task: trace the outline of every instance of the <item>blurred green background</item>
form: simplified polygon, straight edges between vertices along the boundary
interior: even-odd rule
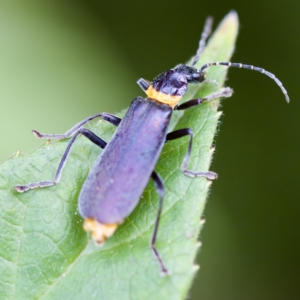
[[[219,173],[219,179],[214,183],[205,212],[206,224],[201,234],[202,247],[197,259],[201,267],[189,295],[190,299],[300,299],[300,235],[299,216],[300,210],[299,157],[300,105],[298,84],[300,41],[300,2],[295,0],[275,1],[195,1],[90,1],[0,1],[0,129],[2,141],[0,151],[1,162],[18,150],[26,152],[42,143],[30,134],[32,128],[47,133],[63,133],[81,119],[100,111],[116,112],[126,107],[134,97],[143,94],[135,82],[140,77],[151,79],[160,72],[186,60],[194,54],[206,16],[213,15],[217,24],[229,10],[234,9],[238,12],[240,20],[240,32],[235,53],[232,61],[247,63],[263,67],[274,73],[282,80],[290,95],[291,103],[287,105],[281,92],[274,82],[263,75],[245,70],[231,69],[227,83],[235,92],[233,97],[222,102],[224,113],[216,142],[217,149],[211,169]]]

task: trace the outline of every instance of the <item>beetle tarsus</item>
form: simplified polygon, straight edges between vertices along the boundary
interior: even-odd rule
[[[151,245],[151,246],[153,253],[159,264],[161,269],[161,274],[162,276],[166,276],[170,274],[169,272],[164,265],[162,260],[155,246],[153,245]]]
[[[44,134],[39,132],[35,130],[32,130],[32,132],[37,138],[58,139],[58,140],[63,139],[69,138],[73,136],[75,134],[87,123],[92,120],[96,118],[101,117],[106,121],[110,123],[115,126],[119,125],[122,119],[118,117],[108,113],[103,112],[91,116],[85,119],[78,123],[65,133],[63,134]]]
[[[166,267],[165,267],[161,257],[155,246],[159,223],[163,205],[164,195],[164,187],[163,182],[159,174],[154,171],[153,172],[151,176],[155,183],[156,189],[160,199],[159,202],[159,206],[156,219],[152,237],[151,242],[151,248],[155,257],[156,257],[161,269],[161,274],[164,276],[168,275],[169,273]]]
[[[183,110],[191,108],[199,105],[203,103],[204,102],[212,101],[212,100],[223,97],[227,98],[232,96],[233,92],[233,91],[231,88],[227,87],[226,88],[222,88],[217,92],[210,94],[202,98],[198,98],[189,100],[179,105],[174,108],[176,110]]]
[[[36,182],[21,186],[22,185],[18,185],[14,187],[19,193],[22,193],[31,189],[34,189],[39,187],[42,188],[52,186],[56,184],[58,182],[52,181],[49,181],[45,182]]]
[[[32,130],[32,133],[36,136],[34,137],[40,138],[55,139],[63,139],[67,137],[63,134],[44,134],[37,131],[36,130]]]
[[[37,131],[36,130],[32,130],[32,132],[37,138],[41,138],[41,134]]]
[[[218,174],[214,172],[210,171],[206,172],[196,172],[188,170],[183,170],[184,174],[190,177],[204,177],[208,179],[209,180],[214,180],[218,178]]]

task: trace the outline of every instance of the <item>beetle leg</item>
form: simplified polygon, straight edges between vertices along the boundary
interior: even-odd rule
[[[177,139],[185,136],[188,135],[190,136],[190,139],[187,152],[184,158],[181,167],[181,171],[182,169],[183,173],[191,177],[205,177],[210,180],[212,180],[216,179],[218,175],[214,172],[209,171],[205,172],[198,172],[192,171],[187,169],[187,167],[190,157],[192,146],[193,137],[193,133],[192,129],[188,128],[184,128],[186,129],[180,129],[167,134],[166,139],[167,141]]]
[[[217,98],[224,97],[231,97],[233,92],[233,91],[231,88],[227,87],[225,88],[221,88],[220,91],[210,94],[202,98],[194,99],[187,101],[178,106],[175,107],[174,110],[183,110],[194,107],[203,103],[203,102],[207,102],[213,100]]]
[[[78,123],[69,130],[64,134],[46,134],[40,133],[36,130],[32,130],[33,134],[38,138],[57,139],[63,139],[68,138],[72,136],[76,133],[77,133],[80,128],[87,123],[92,120],[98,117],[102,117],[103,119],[116,126],[118,126],[120,123],[122,119],[119,118],[111,114],[107,113],[103,112],[105,113],[99,113],[89,117],[85,119]]]
[[[91,131],[87,129],[83,128],[80,128],[73,136],[68,145],[57,169],[55,177],[53,181],[40,182],[36,182],[32,183],[22,186],[18,185],[14,187],[18,192],[22,192],[26,191],[30,189],[34,189],[38,187],[42,187],[40,188],[51,186],[56,184],[60,181],[62,172],[64,167],[71,148],[77,136],[80,134],[84,135],[86,137],[95,144],[99,146],[100,148],[104,149],[107,144],[107,143]]]
[[[162,210],[163,203],[164,197],[164,186],[161,177],[154,170],[151,176],[155,183],[156,189],[160,199],[159,202],[159,206],[156,219],[152,237],[151,240],[151,248],[155,257],[156,257],[161,269],[162,275],[167,275],[168,271],[164,265],[164,264],[160,255],[155,246],[159,223]]]

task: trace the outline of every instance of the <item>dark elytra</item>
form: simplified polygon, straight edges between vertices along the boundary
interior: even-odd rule
[[[137,204],[147,184],[165,141],[172,110],[172,108],[164,104],[160,104],[154,101],[139,97],[134,99],[127,112],[110,141],[96,161],[89,175],[82,188],[79,198],[79,212],[85,218],[94,218],[101,223],[105,224],[120,223],[130,214]]]

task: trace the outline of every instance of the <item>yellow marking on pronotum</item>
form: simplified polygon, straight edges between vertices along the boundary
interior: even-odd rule
[[[90,231],[93,239],[97,244],[103,244],[106,240],[108,238],[112,236],[117,228],[118,224],[102,224],[93,218],[88,218],[84,220],[84,222],[83,227],[85,231]]]
[[[149,98],[153,99],[161,103],[167,104],[168,105],[173,108],[178,104],[182,97],[183,96],[176,96],[163,93],[158,91],[154,89],[152,85],[150,85],[148,89],[145,92]]]

